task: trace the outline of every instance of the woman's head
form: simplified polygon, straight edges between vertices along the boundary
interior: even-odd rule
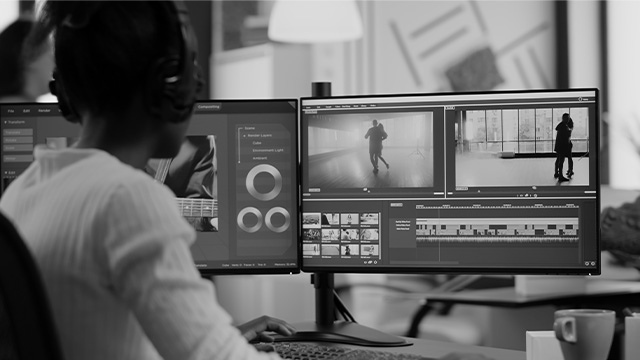
[[[36,37],[43,37],[53,32],[56,66],[56,80],[54,88],[61,102],[66,99],[71,113],[82,119],[87,117],[109,119],[109,128],[129,128],[131,134],[135,134],[136,126],[141,126],[145,119],[136,120],[134,124],[128,115],[132,108],[145,108],[145,118],[168,123],[185,123],[190,116],[201,82],[199,69],[196,64],[197,48],[195,37],[183,5],[170,1],[48,1],[43,7]],[[118,121],[129,121],[125,124],[117,124]]]
[[[157,69],[162,58],[193,62],[197,51],[194,45],[190,50],[192,59],[181,59],[185,47],[190,45],[183,40],[183,32],[192,32],[189,23],[184,25],[189,28],[183,30],[172,1],[49,1],[44,5],[41,20],[41,36],[53,31],[57,72],[69,99],[79,111],[87,111],[95,115],[115,115],[127,108],[135,93],[147,93],[155,91],[168,78],[181,75],[176,65],[168,69]]]
[[[48,93],[48,84],[51,79],[54,63],[52,48],[48,38],[42,38],[37,42],[28,41],[30,32],[33,27],[34,23],[31,19],[21,18],[9,25],[0,35],[0,98],[10,98],[23,101],[34,101],[41,96]]]
[[[568,113],[564,113],[562,116],[562,122],[566,123],[570,128],[573,128],[573,121]]]

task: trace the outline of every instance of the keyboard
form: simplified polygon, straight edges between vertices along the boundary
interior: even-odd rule
[[[408,353],[393,353],[382,350],[356,349],[344,347],[294,342],[276,342],[270,344],[283,359],[298,360],[436,360],[436,359]]]

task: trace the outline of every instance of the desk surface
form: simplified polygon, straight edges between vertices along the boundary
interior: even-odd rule
[[[578,292],[555,293],[524,295],[516,293],[515,287],[509,287],[463,291],[452,293],[444,293],[422,294],[429,301],[448,303],[493,306],[517,308],[522,307],[546,305],[568,305],[589,303],[590,304],[600,304],[630,303],[630,301],[640,302],[640,282],[636,281],[592,280],[588,280],[586,284],[586,290]]]
[[[526,352],[513,350],[495,348],[479,346],[465,345],[449,342],[421,339],[408,338],[406,339],[414,344],[407,346],[386,348],[388,347],[377,348],[353,346],[348,347],[397,353],[407,353],[416,354],[437,359],[453,352],[462,353],[474,353],[481,354],[496,360],[526,360]]]
[[[605,251],[601,253],[601,275],[596,277],[597,279],[610,280],[621,280],[636,281],[640,282],[640,270],[633,267],[627,266],[620,264],[609,252]]]

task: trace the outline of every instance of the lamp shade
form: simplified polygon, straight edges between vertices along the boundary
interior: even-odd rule
[[[347,41],[356,39],[361,37],[363,32],[362,21],[355,0],[277,0],[272,9],[269,23],[268,36],[272,41],[296,43],[314,43]]]

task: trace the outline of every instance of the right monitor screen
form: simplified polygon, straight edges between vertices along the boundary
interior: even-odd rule
[[[599,102],[597,89],[571,89],[565,90],[502,91],[465,93],[419,94],[302,98],[300,124],[302,270],[308,272],[402,272],[548,274],[600,274],[599,226],[600,206],[599,167]]]

